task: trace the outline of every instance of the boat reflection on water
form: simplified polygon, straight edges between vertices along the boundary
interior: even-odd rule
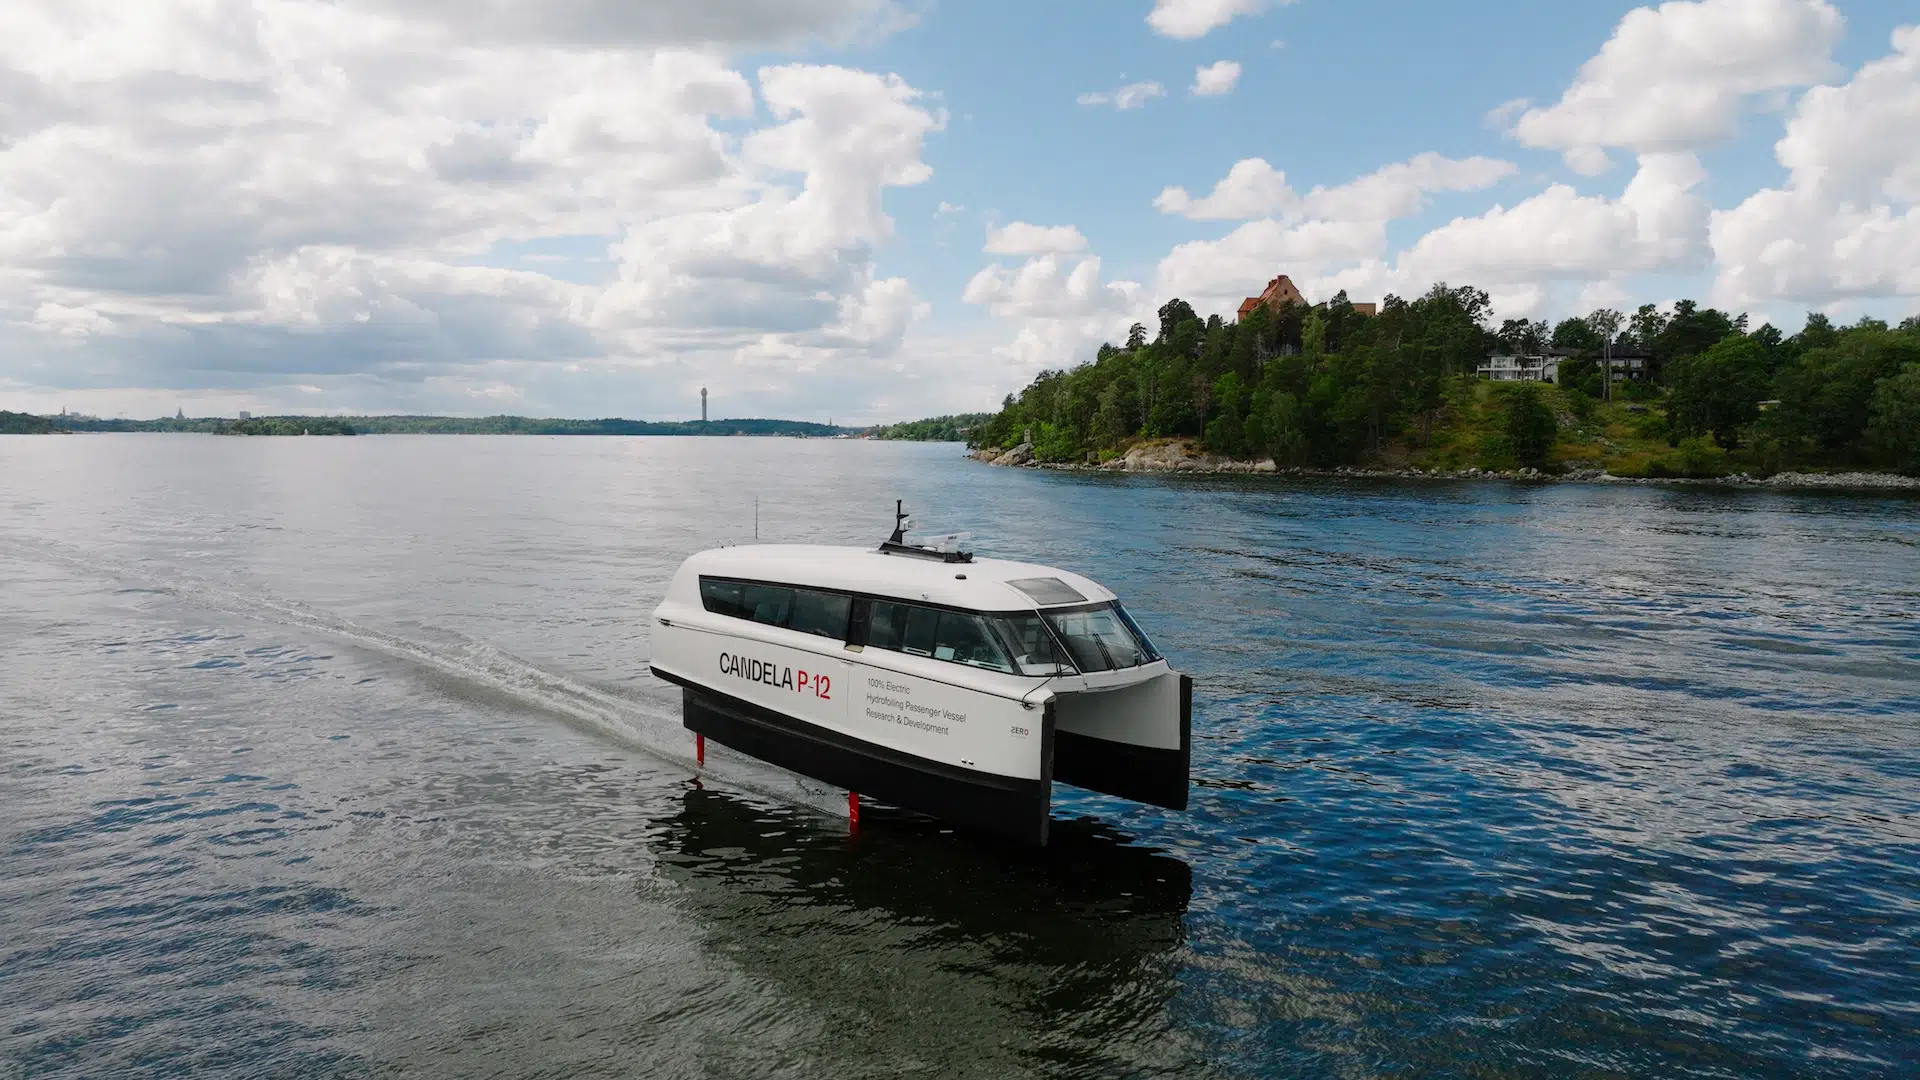
[[[884,807],[864,807],[857,835],[840,834],[804,811],[752,803],[734,795],[694,787],[655,844],[662,872],[687,912],[707,931],[706,950],[742,967],[770,992],[818,1023],[827,1041],[820,1049],[847,1064],[941,1075],[1042,1075],[1176,1070],[1196,1060],[1169,1013],[1184,955],[1183,919],[1191,899],[1192,871],[1181,859],[1131,844],[1125,835],[1092,819],[1054,821],[1050,847],[1018,848]]]

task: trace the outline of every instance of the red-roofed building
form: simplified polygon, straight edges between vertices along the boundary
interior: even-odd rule
[[[1285,274],[1271,280],[1260,296],[1246,298],[1238,309],[1238,318],[1244,320],[1258,307],[1265,306],[1277,312],[1289,303],[1311,306],[1304,296]],[[1371,317],[1377,314],[1377,305],[1373,303],[1350,303],[1355,313]]]
[[[1240,307],[1238,317],[1243,320],[1257,308],[1264,305],[1276,311],[1289,303],[1306,304],[1305,298],[1286,275],[1280,275],[1271,280],[1260,296],[1247,298]]]

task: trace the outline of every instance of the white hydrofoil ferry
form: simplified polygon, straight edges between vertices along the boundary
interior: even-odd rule
[[[683,687],[685,727],[746,755],[875,799],[1036,844],[1046,844],[1053,781],[1183,811],[1189,794],[1191,679],[1172,670],[1110,591],[1083,576],[1043,566],[996,560],[905,543],[905,514],[897,512],[897,528],[879,548],[765,545],[720,548],[695,554],[680,567],[655,613],[652,672]]]

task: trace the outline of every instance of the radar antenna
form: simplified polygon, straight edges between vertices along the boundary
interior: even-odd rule
[[[933,547],[910,545],[905,542],[905,533],[911,523],[904,509],[903,500],[896,500],[896,525],[891,535],[878,549],[880,553],[927,559],[950,563],[968,563],[972,561],[972,553],[961,551],[942,551]]]

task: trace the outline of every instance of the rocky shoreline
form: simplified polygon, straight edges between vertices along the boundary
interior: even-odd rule
[[[1199,453],[1189,444],[1178,441],[1133,447],[1125,456],[1103,463],[1069,464],[1038,462],[1029,443],[1009,449],[991,448],[971,451],[968,457],[996,466],[1082,472],[1233,474],[1260,474],[1291,477],[1420,480],[1500,480],[1534,483],[1581,483],[1707,486],[1746,488],[1920,491],[1920,478],[1888,473],[1853,472],[1835,473],[1784,472],[1761,478],[1742,474],[1713,478],[1644,478],[1615,476],[1599,468],[1578,469],[1556,474],[1528,468],[1508,471],[1351,467],[1328,469],[1279,467],[1273,459],[1237,460]]]

